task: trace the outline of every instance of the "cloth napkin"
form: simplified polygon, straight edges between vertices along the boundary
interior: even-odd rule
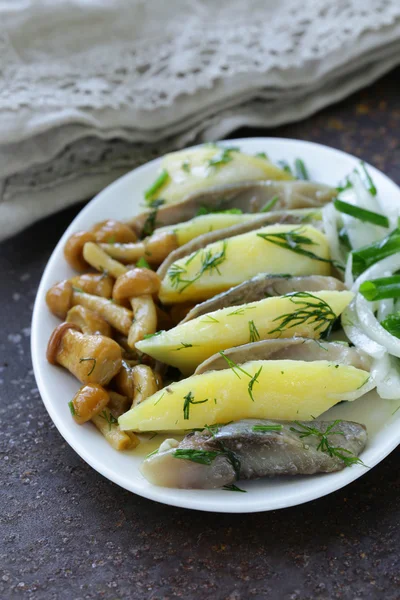
[[[89,198],[117,177],[156,156],[192,143],[219,139],[240,126],[275,126],[301,119],[370,83],[400,62],[400,0],[279,0],[226,0],[222,3],[211,0],[70,0],[0,0],[0,240],[13,234],[40,218],[76,202]]]

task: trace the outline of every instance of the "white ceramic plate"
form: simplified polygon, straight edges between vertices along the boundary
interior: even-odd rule
[[[141,475],[139,468],[144,456],[156,446],[143,443],[136,451],[120,453],[112,449],[92,424],[77,426],[70,416],[68,404],[79,386],[78,382],[63,369],[48,364],[45,357],[47,342],[52,331],[59,322],[46,308],[45,293],[52,284],[73,274],[63,258],[63,247],[68,237],[75,231],[89,228],[96,222],[107,218],[126,219],[141,211],[143,192],[154,180],[159,163],[157,159],[122,177],[97,195],[76,217],[55,248],[42,277],[34,308],[32,326],[32,356],[35,375],[42,398],[51,418],[63,437],[86,462],[107,478],[126,489],[147,498],[167,504],[200,510],[222,512],[257,512],[293,506],[321,497],[342,487],[364,474],[368,469],[357,465],[337,473],[305,477],[265,479],[239,484],[247,493],[235,493],[222,490],[202,491],[159,488],[152,485]],[[225,144],[239,146],[244,152],[253,153],[265,151],[273,161],[284,159],[292,163],[298,156],[304,160],[309,170],[311,179],[333,185],[343,179],[358,163],[358,159],[340,151],[317,144],[294,140],[271,138],[254,138],[256,139],[231,140]],[[393,414],[400,402],[383,401],[372,392],[352,403],[339,404],[324,415],[325,419],[344,418],[367,424],[369,436],[368,446],[362,456],[364,463],[372,467],[388,455],[400,442],[400,410]],[[373,167],[369,167],[382,200],[390,204],[400,202],[400,189],[384,175]]]

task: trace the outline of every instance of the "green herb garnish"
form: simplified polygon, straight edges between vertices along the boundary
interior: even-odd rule
[[[384,277],[366,281],[360,285],[359,292],[369,301],[375,301],[390,298],[396,298],[400,297],[400,275],[393,275],[395,276]]]
[[[194,347],[194,345],[190,343],[180,342],[181,346],[172,350],[173,351],[178,351],[183,349],[190,348]]]
[[[217,456],[221,455],[221,452],[217,451],[210,451],[191,449],[176,449],[172,454],[173,458],[188,460],[197,463],[205,465],[210,465],[214,461]]]
[[[224,147],[226,148],[221,148],[219,152],[209,159],[207,164],[211,167],[220,166],[225,164],[233,160],[232,155],[231,157],[232,152],[240,151],[239,148],[229,147]]]
[[[256,307],[250,306],[240,306],[237,309],[227,314],[226,316],[233,316],[242,315],[246,312],[245,311],[254,309]]]
[[[247,493],[247,490],[244,490],[233,484],[229,485],[224,485],[222,488],[222,489],[227,491],[238,492]]]
[[[157,336],[162,335],[160,334],[164,333],[164,330],[160,330],[156,332],[151,334],[145,334],[143,339],[149,339],[154,337]]]
[[[353,263],[352,264],[352,271],[354,276],[357,277],[368,268],[377,262],[387,257],[400,251],[400,229],[395,229],[387,236],[381,240],[359,249],[352,252]]]
[[[109,431],[111,431],[111,429],[112,425],[116,425],[118,424],[118,420],[110,413],[112,412],[106,412],[108,411],[104,410],[100,414],[99,416],[104,419],[105,419],[109,426]]]
[[[264,212],[268,212],[272,210],[276,204],[280,199],[279,195],[275,195],[273,198],[266,202],[266,204],[261,208],[259,212],[264,213]]]
[[[71,402],[68,402],[68,406],[72,416],[77,416],[76,413],[75,407],[74,406],[73,401],[69,401]]]
[[[283,429],[283,425],[279,424],[273,425],[263,425],[259,424],[261,425],[256,425],[251,429],[255,432],[265,432],[276,431],[280,431]]]
[[[114,235],[110,237],[107,241],[108,244],[115,244],[116,242],[116,236]]]
[[[242,210],[238,208],[225,209],[223,210],[219,208],[215,208],[209,207],[205,205],[202,205],[198,210],[196,214],[196,216],[201,216],[211,214],[243,214]]]
[[[183,411],[184,419],[187,420],[189,419],[190,407],[190,405],[200,404],[204,403],[208,401],[208,398],[205,399],[200,401],[195,401],[193,395],[191,391],[189,391],[187,395],[184,398]]]
[[[226,258],[226,241],[223,241],[221,250],[204,250],[201,254],[201,265],[199,270],[193,278],[194,279],[185,279],[184,276],[187,275],[187,270],[182,266],[175,263],[171,265],[167,273],[173,288],[178,290],[181,293],[201,277],[205,273],[209,271],[211,275],[215,270],[220,276],[221,274],[219,268]]]
[[[327,435],[344,435],[344,433],[340,431],[334,431],[333,428],[342,421],[336,419],[332,424],[327,427],[325,431],[321,432],[318,428],[308,426],[298,421],[294,421],[295,423],[300,429],[296,429],[295,427],[290,427],[290,430],[299,434],[300,438],[303,438],[311,436],[315,436],[320,440],[317,449],[328,454],[332,457],[336,457],[343,461],[346,466],[351,466],[354,464],[361,464],[365,466],[362,460],[348,450],[341,447],[337,447],[331,446]]]
[[[250,343],[256,342],[256,341],[260,340],[260,335],[255,324],[253,320],[250,320],[248,323],[249,327],[250,339]]]
[[[145,189],[144,196],[147,201],[148,200],[165,185],[169,179],[169,175],[167,170],[166,169],[162,169],[162,170],[157,178],[151,186],[146,190]]]
[[[189,160],[185,160],[182,164],[182,170],[188,173],[190,173],[191,168]]]
[[[151,267],[147,260],[143,257],[140,257],[136,264],[136,267],[143,268],[151,269]]]
[[[300,180],[309,180],[309,175],[306,167],[305,164],[302,159],[298,158],[295,161],[295,170],[296,178]]]
[[[149,206],[152,210],[149,213],[145,221],[141,234],[142,239],[145,237],[152,235],[156,227],[156,223],[157,215],[159,207],[165,204],[165,200],[161,199],[150,201]]]
[[[362,170],[358,171],[362,181],[367,190],[371,193],[372,197],[377,195],[377,189],[371,177],[368,172],[364,161],[360,162],[361,169]]]
[[[332,310],[329,304],[322,299],[307,292],[295,292],[284,295],[283,298],[289,298],[290,302],[300,307],[290,313],[283,314],[272,321],[281,321],[279,325],[274,329],[268,332],[269,334],[276,333],[280,334],[291,328],[306,324],[313,326],[314,331],[326,332],[328,336],[337,317],[337,316]]]
[[[315,260],[337,265],[333,260],[323,258],[308,250],[300,246],[307,246],[318,245],[312,239],[302,234],[304,230],[302,227],[287,232],[277,233],[258,233],[257,236],[284,249],[289,250],[298,254],[303,255]]]
[[[269,160],[269,159],[266,153],[264,152],[258,152],[260,153],[256,153],[255,156],[256,157],[264,159]]]
[[[284,160],[281,160],[277,161],[277,163],[282,170],[292,175],[292,170],[288,162]]]
[[[88,361],[92,361],[92,365],[88,373],[87,372],[87,376],[90,376],[93,372],[96,366],[97,361],[95,358],[91,357],[86,357],[88,358],[80,358],[79,363],[85,362]]]
[[[253,376],[233,361],[226,356],[223,351],[218,352],[224,359],[235,375],[240,379],[241,379],[239,372],[243,373],[245,375],[250,378],[248,386],[248,393],[251,399],[254,403],[253,391],[253,387],[255,383],[259,383],[258,378],[262,370],[262,365],[260,368]]]
[[[387,316],[381,323],[382,327],[388,331],[391,335],[397,338],[400,338],[400,310]]]
[[[338,199],[337,198],[334,202],[335,209],[340,212],[351,216],[363,222],[368,222],[385,228],[389,228],[389,219],[385,216],[375,212],[358,207]]]
[[[219,323],[219,321],[210,315],[208,314],[209,315],[205,315],[204,320],[203,318],[202,322],[216,323]]]

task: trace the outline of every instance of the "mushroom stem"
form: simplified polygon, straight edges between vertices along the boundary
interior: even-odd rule
[[[104,336],[111,337],[111,327],[104,318],[91,310],[79,305],[75,305],[69,310],[66,319],[66,323],[75,323],[83,333],[92,335],[99,334]]]
[[[113,278],[104,273],[99,274],[97,273],[88,273],[80,275],[74,277],[69,280],[73,287],[81,290],[89,294],[90,294],[107,298],[111,298],[114,282]]]
[[[107,406],[103,411],[92,418],[92,421],[102,434],[110,445],[115,449],[120,451],[135,448],[140,442],[139,438],[134,434],[130,432],[122,432],[119,426],[117,420]]]
[[[142,241],[137,243],[116,243],[112,244],[108,243],[100,243],[99,246],[106,254],[122,263],[130,264],[128,263],[134,263],[145,255],[145,245]]]
[[[117,374],[121,367],[121,349],[115,341],[105,336],[84,334],[77,330],[75,324],[63,323],[56,328],[50,338],[47,350],[48,361],[52,364],[58,364],[64,367],[83,383],[97,383],[101,385],[106,385]]]
[[[144,335],[150,335],[155,333],[157,329],[157,313],[155,304],[151,295],[143,295],[130,299],[134,317],[128,335],[128,344],[131,348],[135,348],[135,343],[144,339]]]
[[[128,335],[132,322],[133,315],[131,311],[123,307],[116,304],[110,300],[96,296],[73,290],[72,297],[72,305],[81,305],[97,313],[101,316],[113,327],[125,335]]]
[[[110,274],[116,278],[125,273],[127,269],[124,265],[110,257],[97,243],[89,242],[83,246],[83,256],[86,262],[99,271]]]
[[[135,365],[132,370],[135,391],[132,404],[133,407],[139,404],[147,398],[158,391],[158,387],[156,379],[152,369],[148,365]]]

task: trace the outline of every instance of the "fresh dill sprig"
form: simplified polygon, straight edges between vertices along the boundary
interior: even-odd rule
[[[258,378],[263,368],[262,365],[260,368],[253,376],[233,361],[226,356],[223,351],[218,352],[225,360],[236,376],[241,379],[239,372],[243,373],[245,375],[250,378],[248,386],[248,392],[250,399],[254,402],[253,392],[253,388],[255,383],[259,383]]]
[[[149,213],[144,223],[141,233],[141,237],[142,239],[153,234],[157,224],[156,221],[159,207],[165,204],[165,200],[161,199],[157,199],[149,203],[149,207],[152,209]]]
[[[200,464],[206,465],[210,465],[214,461],[217,456],[221,455],[221,452],[217,451],[209,451],[193,449],[185,449],[178,449],[173,452],[172,455],[174,458],[188,460]]]
[[[209,314],[207,314],[202,321],[203,322],[215,323],[219,323],[220,322]]]
[[[180,344],[182,345],[172,350],[173,351],[177,351],[188,348],[194,347],[194,345],[190,343],[186,343],[181,341]]]
[[[222,488],[222,489],[227,491],[238,492],[247,493],[247,490],[244,490],[233,484],[229,485],[224,485]]]
[[[245,312],[245,311],[254,309],[256,307],[250,306],[241,306],[235,310],[231,312],[226,315],[227,316],[243,315]]]
[[[86,357],[88,358],[80,358],[79,363],[90,361],[92,361],[92,365],[88,373],[87,372],[87,376],[90,376],[93,372],[96,366],[97,361],[95,358],[91,357]]]
[[[181,293],[200,278],[204,273],[209,272],[211,275],[215,270],[220,276],[221,274],[219,267],[226,259],[226,241],[222,241],[222,246],[220,250],[206,250],[201,253],[201,264],[199,270],[192,279],[184,279],[183,276],[187,275],[187,269],[184,267],[175,263],[171,265],[167,273],[168,276],[171,282],[172,287]],[[190,261],[195,257],[190,257]],[[188,261],[184,264],[188,265]]]
[[[256,341],[260,340],[260,335],[255,324],[253,320],[251,320],[248,322],[250,337],[250,343],[256,342]]]
[[[233,160],[233,157],[231,156],[232,152],[239,152],[241,149],[234,147],[225,147],[220,149],[220,151],[208,160],[208,166],[211,167],[220,166],[229,162]]]
[[[190,409],[190,405],[200,404],[204,403],[208,401],[208,398],[199,401],[195,401],[193,395],[191,391],[189,391],[184,398],[183,411],[184,419],[187,420],[189,419]]]
[[[112,412],[108,412],[105,410],[103,410],[100,414],[99,416],[104,419],[105,419],[109,426],[109,431],[111,431],[111,429],[112,425],[116,425],[118,424],[118,420],[110,413]]]
[[[303,438],[311,436],[315,436],[320,440],[317,449],[328,454],[329,456],[339,458],[347,466],[351,466],[354,464],[360,464],[365,466],[361,459],[345,448],[332,446],[328,438],[328,435],[340,435],[344,436],[344,433],[340,431],[334,431],[334,429],[341,420],[336,420],[327,427],[325,431],[321,431],[317,428],[306,425],[298,421],[293,422],[301,429],[297,429],[294,427],[290,427],[290,430],[299,434],[300,438]]]
[[[290,313],[283,314],[272,321],[281,321],[279,325],[274,329],[268,332],[269,334],[276,333],[280,334],[288,329],[302,325],[307,323],[313,326],[314,331],[326,332],[326,336],[330,334],[333,324],[337,317],[329,304],[322,299],[308,292],[295,292],[284,295],[283,298],[289,298],[290,302],[300,307]]]
[[[334,264],[336,267],[340,267],[336,262],[330,259],[326,259],[317,255],[311,251],[300,246],[304,246],[317,245],[311,238],[301,234],[305,230],[301,227],[287,232],[275,233],[258,233],[257,236],[273,244],[285,249],[321,262],[326,262],[330,264]]]

